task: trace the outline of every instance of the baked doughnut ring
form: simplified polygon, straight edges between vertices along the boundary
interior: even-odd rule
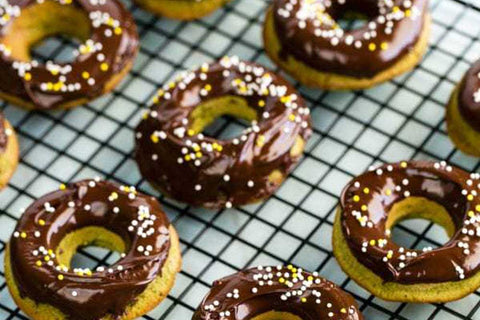
[[[0,46],[0,98],[29,109],[45,109],[70,108],[89,101],[112,90],[131,68],[138,49],[138,38],[134,21],[130,14],[118,0],[50,0],[43,1],[28,0],[7,0],[0,4]],[[62,34],[79,39],[82,43],[75,52],[75,61],[68,63],[56,63],[48,60],[46,64],[31,59],[30,48],[50,35]]]
[[[336,319],[341,320],[362,320],[363,318],[353,297],[331,282],[320,277],[316,272],[312,274],[290,266],[262,267],[262,266],[242,271],[214,282],[213,286],[198,308],[192,320],[243,320],[247,319],[258,320]]]
[[[8,121],[4,117],[3,113],[0,111],[0,189],[4,188],[7,184],[14,172],[18,164],[19,154],[19,148],[17,138],[14,130]]]
[[[60,187],[59,191],[48,194],[34,202],[23,214],[7,247],[5,258],[5,274],[8,287],[14,299],[22,311],[35,320],[62,320],[66,319],[85,320],[121,320],[134,319],[148,312],[164,299],[174,284],[176,273],[180,270],[181,260],[178,237],[159,204],[154,198],[136,192],[135,188],[122,186],[100,180],[86,180]],[[109,267],[99,267],[94,270],[87,268],[71,268],[70,262],[78,247],[90,245],[100,246],[122,253],[120,260]]]
[[[448,133],[453,142],[459,149],[465,153],[473,156],[480,157],[480,59],[468,70],[463,79],[457,86],[453,92],[447,108],[447,117],[446,115]]]
[[[300,96],[284,79],[256,64],[241,61],[236,57],[225,57],[218,62],[209,65],[205,64],[197,71],[185,73],[174,82],[167,85],[159,92],[150,111],[145,114],[136,131],[136,144],[135,157],[142,175],[153,185],[169,196],[192,205],[214,208],[238,206],[258,201],[270,196],[280,185],[302,156],[306,140],[311,134],[309,110]],[[236,138],[221,140],[206,136],[201,131],[221,115],[230,115],[251,121],[251,125]]]
[[[393,301],[431,303],[447,302],[461,298],[476,290],[480,285],[480,201],[478,194],[480,185],[480,174],[476,173],[471,174],[442,162],[403,162],[396,164],[386,165],[357,177],[347,185],[343,192],[334,225],[333,238],[334,254],[343,270],[359,284],[379,298]],[[391,231],[395,224],[404,219],[423,218],[443,226],[452,239],[439,248],[426,247],[421,250],[405,248],[398,245],[391,240]]]
[[[134,0],[136,4],[157,15],[173,19],[184,20],[194,20],[208,15],[232,0]]]
[[[274,0],[265,20],[264,33],[264,43],[267,54],[282,68],[303,84],[329,90],[344,90],[365,89],[384,82],[413,68],[418,64],[427,49],[431,20],[428,12],[428,0],[395,0],[391,1],[375,0]],[[359,14],[366,17],[367,21],[366,25],[357,29],[347,30],[338,24],[338,19],[350,14]]]

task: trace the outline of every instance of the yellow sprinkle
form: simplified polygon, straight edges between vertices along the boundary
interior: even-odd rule
[[[287,266],[287,267],[290,271],[293,267],[291,264]]]
[[[191,129],[190,128],[187,132],[187,133],[189,136],[193,136],[195,133],[195,131]]]
[[[314,279],[314,277],[312,276],[308,276],[307,280],[309,281],[313,281]]]
[[[20,236],[22,236],[20,237],[25,239],[27,236],[27,234],[25,232],[21,232]]]
[[[393,193],[392,192],[390,189],[386,189],[385,193],[388,197],[389,196]]]
[[[342,308],[340,311],[340,312],[345,314],[347,312],[345,308]]]
[[[407,166],[407,162],[404,161],[400,163],[400,165],[402,168],[406,168]]]
[[[200,146],[199,148],[198,144],[194,144],[192,147],[195,152],[201,151],[200,150]]]
[[[173,89],[176,85],[175,82],[170,82],[169,85],[169,87]]]
[[[393,256],[393,251],[389,250],[391,251],[388,251],[387,256],[388,259],[391,259]]]
[[[476,205],[475,210],[480,212],[480,205]]]
[[[474,198],[475,197],[471,194],[470,193],[467,197],[468,202],[469,201],[472,201]]]
[[[42,265],[42,263],[39,259],[37,262],[36,260],[36,265],[39,267],[43,266]]]
[[[296,116],[294,114],[290,114],[289,116],[289,120],[293,122],[294,121],[295,121]]]
[[[118,27],[117,26],[114,30],[114,32],[117,36],[118,35],[122,34],[122,28]]]
[[[64,278],[64,277],[61,273],[59,276],[58,274],[58,279],[61,280],[65,279]]]
[[[205,85],[205,90],[210,91],[212,90],[212,86],[210,84],[206,84],[208,85]]]
[[[264,100],[260,100],[258,103],[259,108],[260,107],[264,107],[265,105],[265,101]]]
[[[44,259],[45,261],[49,261],[50,260],[50,256],[45,256]]]
[[[370,190],[369,188],[364,188],[363,191],[365,194],[369,194]]]
[[[281,284],[285,283],[285,279],[282,277],[283,278],[279,278],[279,283],[283,283]]]
[[[369,240],[371,241],[369,242],[371,246],[374,246],[376,244],[376,240],[372,239],[373,240]]]
[[[304,296],[303,298],[302,296],[301,301],[303,303],[307,302],[307,300]]]
[[[408,8],[405,12],[405,16],[408,17],[412,16],[411,15],[411,10],[409,9]]]
[[[38,221],[38,223],[40,226],[44,226],[45,224],[45,220],[41,219]]]
[[[476,216],[475,215],[474,211],[469,211],[468,214],[468,216],[472,218],[472,217]]]
[[[59,189],[61,190],[65,190],[66,189],[66,185],[62,183],[61,185],[60,183]]]
[[[387,50],[389,46],[387,42],[382,42],[381,45],[381,49],[383,50]]]
[[[84,79],[88,79],[90,76],[89,72],[85,71],[82,72],[82,76]]]
[[[26,81],[30,81],[32,77],[31,73],[28,72],[24,74],[24,78]]]
[[[103,62],[100,66],[100,69],[105,72],[105,70],[106,72],[109,68],[108,64],[104,62],[104,64]]]
[[[375,51],[376,49],[376,44],[374,43],[370,43],[368,47],[370,51]]]
[[[52,75],[57,75],[59,71],[57,69],[53,69],[51,70],[50,71]]]
[[[197,158],[200,158],[204,155],[200,152],[196,152],[196,154],[195,154]]]
[[[399,11],[401,9],[397,6],[396,5],[393,9],[393,11],[394,13]]]
[[[188,153],[186,156],[185,154],[185,159],[186,161],[190,161],[191,159],[191,157]]]
[[[354,202],[359,202],[360,201],[360,197],[357,195],[356,194],[353,198]]]
[[[158,143],[159,141],[159,139],[157,135],[153,133],[152,134],[150,137],[152,142],[154,143]]]
[[[367,211],[368,209],[367,205],[362,205],[361,210],[363,211]]]
[[[259,135],[256,140],[256,144],[258,147],[262,147],[264,145],[265,141],[265,136],[263,135]]]

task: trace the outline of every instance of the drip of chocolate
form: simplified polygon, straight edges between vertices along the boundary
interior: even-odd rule
[[[8,141],[8,137],[6,133],[5,122],[6,121],[2,112],[0,112],[0,152],[4,152],[6,148]]]
[[[276,32],[282,47],[280,56],[286,59],[289,55],[320,72],[327,72],[362,78],[370,78],[392,66],[406,54],[410,52],[417,43],[423,30],[428,8],[428,0],[396,0],[389,2],[381,0],[327,0],[308,1],[304,0],[275,0],[273,6],[273,14]],[[365,26],[352,30],[343,30],[336,20],[351,12],[363,14],[367,19]]]
[[[45,303],[60,309],[70,320],[97,320],[109,314],[119,318],[128,306],[135,300],[156,277],[160,276],[170,248],[169,221],[157,202],[154,198],[136,192],[133,187],[126,187],[103,181],[86,180],[66,186],[35,201],[25,212],[18,223],[10,243],[10,260],[15,281],[22,297],[28,297],[38,303]],[[60,241],[70,233],[83,228],[93,226],[102,227],[120,236],[125,242],[127,247],[120,260],[109,267],[99,267],[95,270],[80,268],[72,269],[58,263],[55,254]]]
[[[278,183],[270,182],[269,175],[276,169],[285,177],[299,160],[299,155],[291,156],[290,151],[300,136],[305,142],[311,134],[309,109],[293,87],[284,79],[259,65],[241,61],[236,57],[226,57],[212,65],[205,64],[197,71],[184,74],[177,82],[166,85],[164,89],[160,90],[156,101],[137,128],[135,157],[142,175],[154,185],[173,198],[193,205],[214,208],[242,205],[268,196],[278,188]],[[257,119],[237,137],[229,140],[219,140],[200,133],[191,132],[192,114],[198,105],[215,99],[229,96],[244,99],[257,115]]]
[[[51,109],[87,98],[91,99],[103,94],[107,83],[130,64],[136,54],[138,45],[138,36],[133,18],[120,1],[116,0],[101,1],[79,0],[73,0],[70,4],[62,3],[61,5],[78,7],[78,10],[84,10],[89,18],[91,25],[91,37],[77,49],[77,56],[74,62],[58,64],[49,61],[45,65],[35,61],[17,61],[11,57],[11,49],[3,44],[0,45],[0,91],[6,94],[20,99],[43,109]],[[10,0],[0,5],[4,12],[15,13],[8,22],[0,23],[0,36],[9,32],[9,26],[16,18],[22,14],[22,10],[30,6],[41,5],[35,0]]]
[[[386,165],[357,177],[346,187],[341,197],[341,223],[343,234],[350,249],[358,261],[386,281],[405,284],[436,283],[463,280],[476,274],[480,267],[480,200],[478,196],[480,189],[480,174],[470,174],[462,170],[448,165],[444,162],[439,163],[427,162],[403,162],[398,164]],[[436,249],[426,247],[420,250],[400,247],[390,239],[391,230],[386,230],[386,222],[392,206],[409,197],[425,198],[441,205],[448,211],[456,228],[456,233],[446,244]]]
[[[459,110],[464,120],[477,131],[480,132],[480,59],[468,70],[462,81],[460,85],[460,89],[458,98],[458,102]]]
[[[273,267],[261,267],[245,270],[219,280],[215,281],[211,290],[197,309],[192,320],[247,320],[272,311],[290,313],[304,320],[333,319],[344,320],[362,320],[363,318],[353,297],[331,282],[318,276],[318,273],[309,273],[291,266],[286,267],[280,266]]]

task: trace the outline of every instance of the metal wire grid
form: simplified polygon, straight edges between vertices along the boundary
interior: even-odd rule
[[[160,20],[128,3],[138,25],[141,38],[141,50],[133,71],[112,94],[68,112],[27,112],[3,103],[5,113],[17,130],[20,138],[22,159],[17,172],[7,188],[0,193],[0,258],[21,211],[36,198],[58,187],[59,183],[95,176],[135,185],[141,190],[158,196],[180,234],[184,259],[184,267],[172,292],[162,304],[143,318],[148,319],[189,319],[213,280],[248,266],[291,262],[310,270],[318,270],[324,276],[336,282],[356,297],[367,319],[480,319],[480,291],[454,303],[417,305],[385,302],[370,295],[349,279],[339,268],[332,254],[330,242],[333,218],[338,196],[346,182],[373,164],[404,159],[444,159],[468,170],[478,170],[480,163],[457,152],[446,135],[444,121],[444,106],[453,87],[472,62],[480,56],[480,0],[433,0],[431,5],[434,21],[431,48],[420,67],[412,72],[374,89],[360,92],[331,93],[299,87],[312,109],[315,131],[308,145],[306,157],[277,193],[266,202],[237,209],[214,211],[195,209],[162,197],[141,178],[131,156],[133,145],[133,129],[154,91],[179,71],[232,53],[275,69],[263,52],[261,39],[262,20],[269,2],[258,0],[236,0],[209,18],[189,23]],[[447,239],[438,226],[429,223],[416,221],[403,223],[395,230],[396,240],[411,247],[436,246]],[[11,299],[5,284],[2,265],[0,269],[0,319],[26,319]],[[90,267],[112,263],[118,256],[107,251],[93,248],[82,250],[74,262]],[[36,52],[45,59],[65,59],[73,44],[64,39],[51,41]],[[225,118],[215,123],[211,133],[220,136],[241,130],[243,123],[235,119]]]

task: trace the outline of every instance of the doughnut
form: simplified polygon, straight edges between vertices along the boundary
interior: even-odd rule
[[[465,153],[473,156],[480,157],[480,67],[480,59],[468,70],[460,83],[452,93],[447,109],[447,117],[446,115],[448,133],[457,148]]]
[[[193,20],[207,16],[232,0],[158,0],[134,0],[137,5],[159,16],[173,19],[184,20]]]
[[[349,90],[366,89],[391,79],[414,68],[422,58],[427,49],[431,21],[428,9],[428,0],[362,0],[274,0],[266,16],[264,28],[264,41],[265,49],[270,58],[300,82],[308,86],[331,90]],[[343,17],[353,20],[359,17],[366,20],[365,25],[352,30],[342,27],[338,21]]]
[[[0,81],[0,98],[27,109],[67,109],[87,102],[103,94],[110,92],[128,72],[132,66],[138,47],[138,38],[133,18],[119,0],[7,0],[0,3]],[[31,58],[30,49],[48,36],[62,34],[78,39],[81,43],[74,51],[74,61],[65,63],[58,63],[50,60],[44,63]]]
[[[13,128],[8,121],[4,116],[2,112],[0,112],[0,189],[4,188],[7,184],[14,172],[17,166],[19,157],[19,148],[17,138]]]
[[[62,320],[66,319],[91,320],[120,320],[135,319],[157,306],[166,296],[174,284],[176,273],[180,270],[181,260],[178,236],[155,198],[139,193],[134,187],[122,186],[94,178],[60,186],[60,190],[55,191],[35,201],[22,215],[7,246],[5,258],[5,276],[9,290],[20,309],[33,320]],[[121,253],[121,257],[115,264],[105,267],[87,268],[71,266],[71,260],[78,248],[89,245],[99,246]]]
[[[287,320],[316,319],[362,320],[363,318],[353,297],[331,282],[319,276],[317,272],[310,273],[291,265],[287,266],[260,267],[244,270],[214,282],[211,290],[203,300],[191,320],[243,320],[247,319],[258,320],[274,320],[283,319]]]
[[[168,84],[158,91],[153,104],[136,129],[136,140],[135,157],[142,175],[154,186],[168,196],[191,205],[209,208],[228,208],[259,201],[271,195],[279,186],[302,156],[306,141],[311,134],[310,113],[300,95],[281,77],[259,65],[242,61],[237,57],[224,57],[220,61],[203,65],[196,71],[184,73],[174,82]],[[229,115],[250,121],[251,125],[233,139],[217,139],[203,134],[203,129],[221,115]]]
[[[480,199],[478,195],[480,187],[480,174],[474,173],[470,174],[461,169],[453,167],[443,162],[403,162],[385,165],[367,172],[352,180],[345,188],[342,194],[333,229],[333,246],[334,254],[343,270],[360,285],[379,298],[392,301],[422,303],[441,303],[459,299],[480,288]],[[404,219],[423,218],[442,226],[450,237],[449,241],[438,248],[426,246],[421,249],[413,249],[402,247],[391,240],[391,231],[395,224]]]

